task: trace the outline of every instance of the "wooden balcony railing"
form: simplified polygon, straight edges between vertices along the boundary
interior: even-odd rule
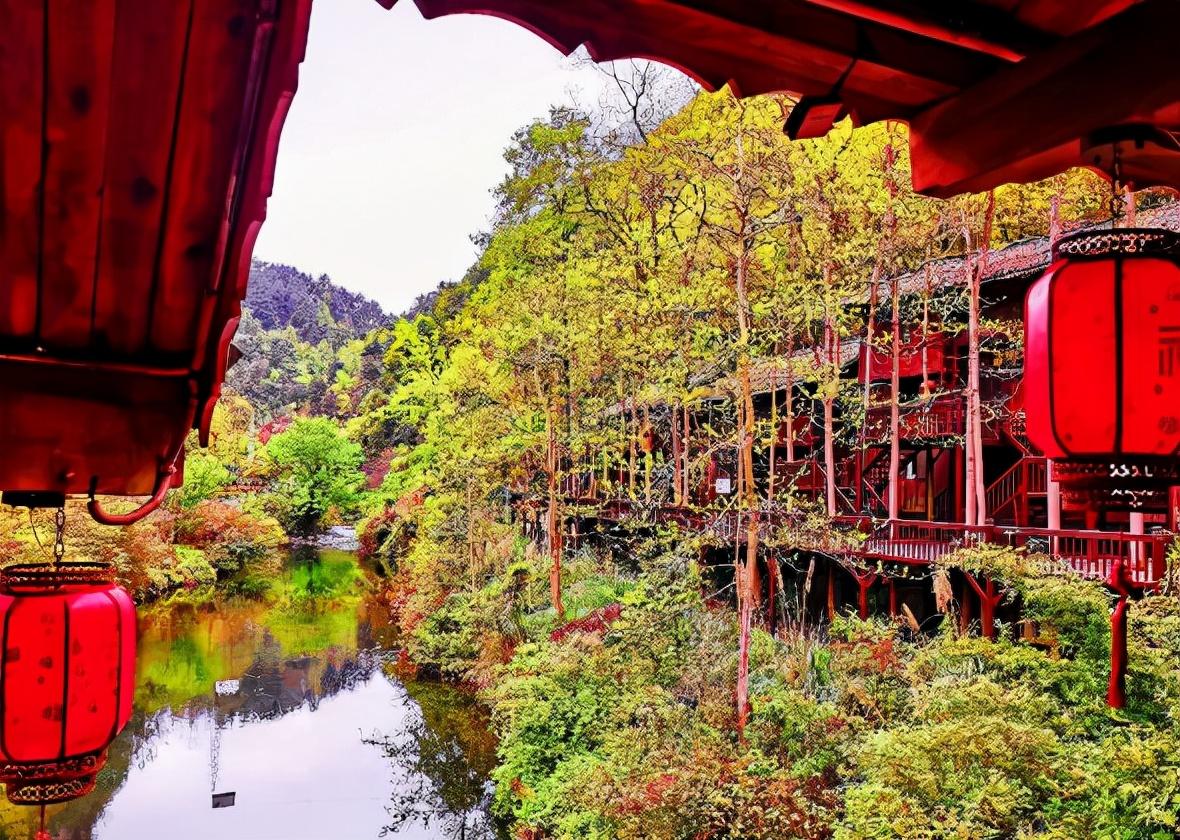
[[[965,412],[962,398],[954,393],[915,403],[911,402],[902,406],[899,415],[899,430],[903,440],[927,440],[960,436],[965,433]],[[889,405],[878,405],[869,407],[865,422],[866,439],[872,441],[888,440],[891,410]]]
[[[1165,577],[1168,548],[1174,538],[1171,534],[1137,534],[995,526],[972,526],[950,523],[895,521],[885,524],[870,534],[863,545],[862,553],[873,558],[925,565],[933,563],[958,548],[983,542],[1028,549],[1030,553],[1045,556],[1047,573],[1067,569],[1090,579],[1107,579],[1117,560],[1122,560],[1134,583],[1143,586],[1153,585]]]

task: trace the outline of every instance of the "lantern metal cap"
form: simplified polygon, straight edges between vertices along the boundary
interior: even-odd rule
[[[1180,258],[1180,233],[1162,228],[1114,228],[1102,230],[1078,232],[1061,238],[1053,247],[1053,258],[1084,259],[1108,259],[1112,257],[1163,257]]]
[[[9,783],[6,787],[7,798],[15,805],[45,805],[63,803],[88,795],[95,790],[97,783],[97,774],[88,774],[74,778],[68,779],[38,781],[26,784]]]
[[[51,804],[68,801],[88,794],[95,789],[98,773],[106,764],[108,753],[104,750],[75,757],[51,761],[27,763],[16,762],[0,764],[0,781],[5,784],[7,797],[13,804],[24,805]]]
[[[115,571],[112,565],[99,562],[72,562],[52,565],[47,564],[19,563],[0,568],[0,592],[30,594],[48,591],[58,591],[110,586],[115,583]]]

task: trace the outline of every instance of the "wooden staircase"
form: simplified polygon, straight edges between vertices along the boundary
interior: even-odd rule
[[[1019,460],[986,489],[987,514],[995,523],[1029,526],[1034,515],[1043,515],[1047,507],[1047,460],[1039,456],[1026,455]]]

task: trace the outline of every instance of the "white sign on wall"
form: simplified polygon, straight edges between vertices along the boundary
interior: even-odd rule
[[[727,477],[723,478],[715,478],[715,492],[718,494],[729,494],[731,491],[731,479]]]

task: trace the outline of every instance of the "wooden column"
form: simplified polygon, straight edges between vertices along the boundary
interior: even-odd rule
[[[858,585],[858,615],[861,620],[867,620],[869,616],[868,595],[870,589],[877,578],[876,573],[871,571],[863,572],[856,570],[849,570]]]
[[[984,637],[990,639],[996,638],[995,617],[995,610],[1002,598],[1002,592],[999,592],[993,580],[988,579],[981,585],[969,571],[965,576],[970,588],[974,590],[980,601],[981,632]]]
[[[1126,676],[1128,655],[1127,650],[1127,619],[1128,597],[1121,594],[1111,616],[1111,667],[1107,695],[1108,707],[1120,709],[1126,706]]]
[[[1136,535],[1141,535],[1145,534],[1145,514],[1133,512],[1129,514],[1129,533]],[[1144,561],[1143,548],[1142,542],[1132,542],[1129,546],[1129,558],[1132,564],[1132,568],[1140,568]]]
[[[965,522],[965,478],[963,470],[963,459],[965,455],[965,449],[954,448],[947,451],[953,460],[954,473],[953,490],[954,507],[956,521]]]
[[[1127,642],[1127,614],[1129,597],[1136,586],[1125,561],[1120,557],[1115,560],[1106,582],[1119,598],[1111,616],[1111,664],[1107,695],[1108,706],[1112,708],[1124,708],[1126,704],[1126,678],[1128,657]]]
[[[827,616],[829,622],[833,620],[836,614],[836,608],[835,577],[836,571],[834,562],[830,562],[828,566],[827,587],[827,600],[826,604]]]

